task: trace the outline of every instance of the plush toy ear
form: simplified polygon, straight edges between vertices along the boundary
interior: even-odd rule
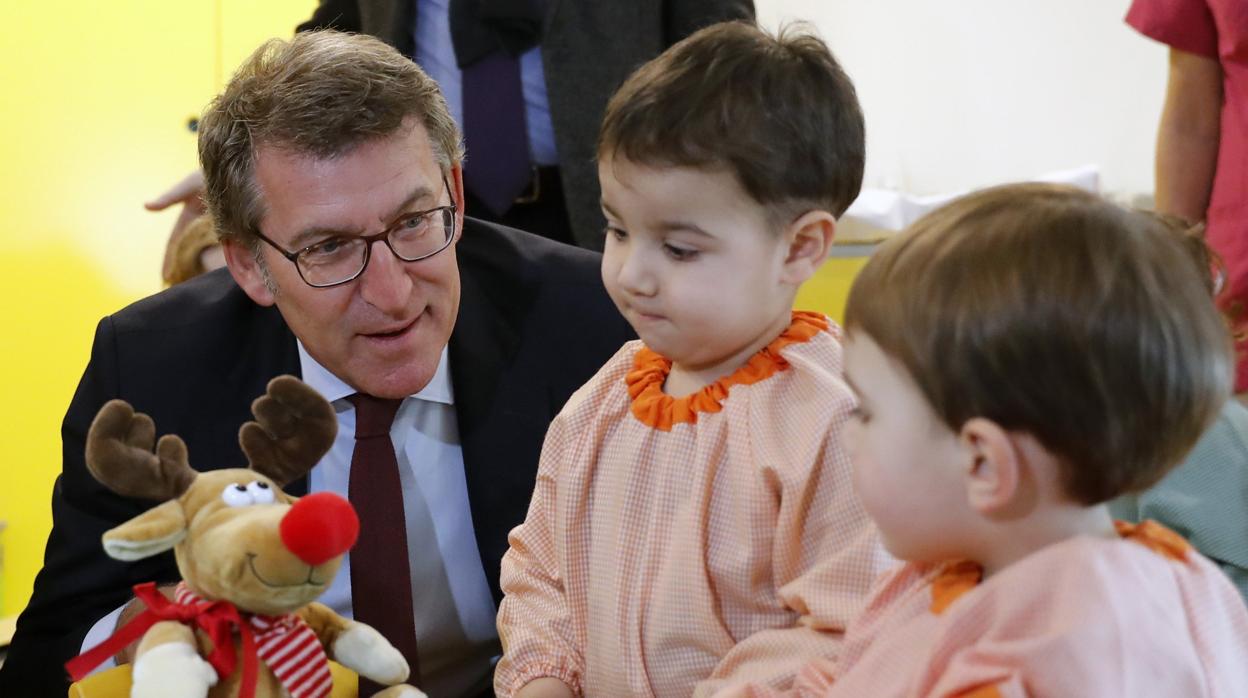
[[[305,475],[332,446],[337,432],[337,420],[331,404],[315,390],[293,376],[278,376],[268,383],[266,394],[253,401],[252,410],[257,420],[246,423],[240,430],[240,443],[252,470],[267,476],[279,485],[283,486]]]
[[[116,560],[131,561],[146,558],[171,549],[185,537],[187,523],[180,502],[175,500],[166,502],[103,534],[103,544],[107,554]]]

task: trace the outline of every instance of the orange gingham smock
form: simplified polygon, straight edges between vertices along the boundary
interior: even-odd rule
[[[543,448],[536,485],[526,522],[512,531],[502,566],[503,599],[497,623],[505,652],[494,677],[497,694],[505,698],[536,677],[558,677],[579,694],[594,696],[685,696],[741,680],[785,684],[806,661],[816,656],[835,656],[844,626],[862,606],[873,578],[892,563],[852,488],[849,460],[840,446],[840,432],[856,402],[842,379],[841,330],[824,317],[796,312],[790,329],[729,379],[705,388],[703,398],[717,391],[723,398],[704,401],[663,430],[639,420],[628,387],[642,388],[646,350],[639,341],[629,342],[573,397],[552,423]],[[818,329],[795,341],[791,334],[814,323]]]
[[[1248,695],[1248,609],[1224,573],[1176,534],[1150,520],[1139,525],[1119,523],[1120,540],[1077,537],[1047,547],[1006,568],[980,585],[978,566],[966,562],[948,565],[908,564],[881,579],[866,610],[849,628],[839,663],[820,659],[803,668],[792,689],[781,694],[766,687],[736,688],[721,695],[900,698],[957,697],[1240,698]]]

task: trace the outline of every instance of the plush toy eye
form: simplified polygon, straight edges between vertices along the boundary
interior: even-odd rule
[[[272,504],[275,500],[275,496],[273,490],[267,483],[259,481],[255,481],[247,484],[246,489],[255,504]]]
[[[221,495],[222,499],[227,506],[234,507],[248,506],[254,503],[253,497],[246,485],[235,483],[226,486]]]

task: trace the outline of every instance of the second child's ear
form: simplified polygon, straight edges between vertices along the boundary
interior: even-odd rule
[[[1034,483],[1030,477],[1026,445],[1020,442],[1020,436],[1007,431],[994,421],[978,417],[966,421],[959,433],[959,438],[968,451],[970,458],[966,475],[967,501],[972,510],[992,519],[1009,519],[1025,514],[1034,503]]]
[[[811,277],[826,260],[831,251],[836,223],[836,219],[828,211],[814,210],[804,214],[791,223],[785,230],[785,239],[787,246],[782,274],[782,281],[795,286],[803,283]]]

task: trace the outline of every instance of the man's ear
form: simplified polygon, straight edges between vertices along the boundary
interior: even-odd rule
[[[837,220],[830,213],[822,210],[813,210],[804,214],[791,223],[785,230],[785,239],[788,245],[782,272],[782,281],[796,286],[801,284],[811,277],[826,260],[831,250]]]
[[[970,459],[966,475],[966,484],[968,504],[976,512],[993,518],[1010,517],[1022,491],[1025,465],[1024,458],[1014,436],[992,420],[976,417],[967,421],[959,432],[959,440],[966,449]]]
[[[450,176],[448,183],[450,187],[450,194],[456,206],[457,228],[459,232],[456,234],[462,234],[463,226],[463,219],[466,214],[465,206],[466,202],[464,190],[462,164],[457,164],[452,166]]]
[[[237,284],[256,304],[267,307],[274,304],[274,296],[265,281],[265,276],[255,252],[245,244],[233,238],[225,238],[222,242],[227,268]]]

